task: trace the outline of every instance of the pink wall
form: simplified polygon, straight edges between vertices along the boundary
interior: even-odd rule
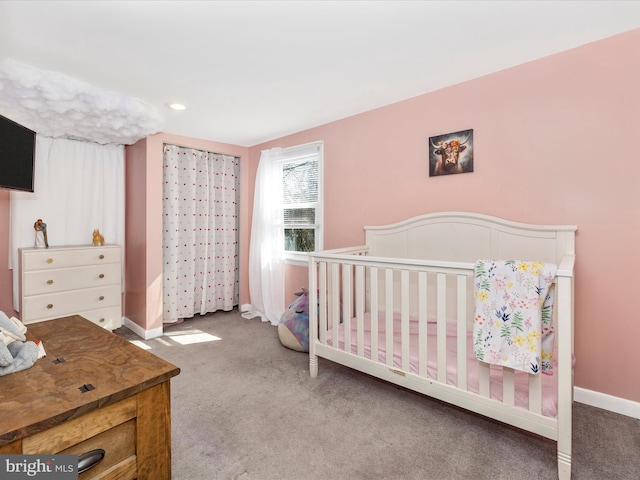
[[[249,169],[247,148],[221,143],[162,133],[148,137],[126,148],[126,189],[127,193],[126,210],[126,219],[127,234],[125,248],[127,252],[126,277],[125,316],[146,330],[162,329],[162,150],[164,142],[218,153],[222,153],[240,157],[240,177],[241,181],[240,194],[240,227],[241,231],[240,252],[240,272],[247,272],[249,227],[250,223],[248,211],[249,207],[246,185]],[[249,303],[247,274],[242,274],[240,281],[241,303]]]
[[[135,144],[125,148],[125,243],[125,274],[124,315],[130,320],[142,327],[146,326],[147,320],[146,307],[147,293],[146,274],[140,274],[146,271],[147,262],[146,221],[147,199],[147,143],[145,139],[139,141]]]
[[[284,147],[324,139],[325,171],[325,248],[334,248],[364,243],[363,226],[391,223],[421,213],[452,210],[479,212],[530,223],[576,224],[579,230],[577,237],[575,347],[577,362],[575,377],[576,386],[640,402],[637,368],[640,363],[640,324],[633,299],[637,293],[636,273],[640,270],[640,226],[639,165],[631,145],[640,130],[640,29],[559,54],[250,148],[251,169],[255,172],[261,150],[274,146]],[[429,178],[427,162],[428,136],[474,128],[474,173]],[[307,283],[305,268],[289,268],[286,291],[291,294]]]
[[[12,291],[13,293],[12,280],[12,270],[8,270],[9,252],[8,246],[9,240],[9,216],[10,218],[9,200],[10,194],[9,190],[0,189],[0,310],[4,312],[9,316],[17,315],[13,308]]]

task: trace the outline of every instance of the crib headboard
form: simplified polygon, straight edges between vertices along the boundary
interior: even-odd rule
[[[482,214],[462,212],[441,212],[427,214],[411,218],[394,224],[382,226],[365,226],[366,238],[370,256],[406,258],[460,262],[474,262],[479,259],[492,259],[541,261],[559,264],[564,255],[575,255],[575,234],[577,227],[573,225],[539,225],[520,223]]]

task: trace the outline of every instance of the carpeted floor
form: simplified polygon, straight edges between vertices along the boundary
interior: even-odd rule
[[[369,376],[320,359],[318,378],[309,378],[308,355],[283,348],[279,341],[276,328],[257,319],[243,319],[237,311],[209,314],[166,328],[164,337],[144,341],[124,327],[115,332],[181,368],[181,374],[172,379],[172,451],[174,480],[308,480],[482,479],[503,480],[557,479],[555,443],[392,385]],[[640,420],[575,403],[573,423],[573,480],[640,480]]]

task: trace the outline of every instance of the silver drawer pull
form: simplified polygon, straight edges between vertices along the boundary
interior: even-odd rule
[[[99,274],[99,278],[101,279],[104,278],[104,274]]]
[[[104,254],[100,254],[102,255],[99,255],[99,259],[104,259],[105,258]]]
[[[50,279],[49,281],[48,279],[46,283],[49,285],[52,285],[54,282],[54,280]]]
[[[48,304],[46,308],[48,309],[52,309],[53,308],[53,304]]]
[[[49,258],[45,261],[49,264],[53,263],[53,258]]]
[[[78,474],[82,473],[88,470],[96,465],[102,461],[105,456],[105,450],[101,449],[96,449],[78,456]]]
[[[105,297],[104,296],[100,296],[99,299],[101,301],[105,299]]]

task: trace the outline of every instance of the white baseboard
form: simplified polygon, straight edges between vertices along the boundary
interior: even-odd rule
[[[633,401],[586,389],[578,387],[574,387],[574,400],[577,402],[600,408],[624,415],[635,418],[640,419],[640,403]]]
[[[139,325],[132,321],[126,317],[123,317],[123,325],[130,330],[143,339],[146,340],[163,336],[163,328],[161,327],[150,330],[146,330]]]

